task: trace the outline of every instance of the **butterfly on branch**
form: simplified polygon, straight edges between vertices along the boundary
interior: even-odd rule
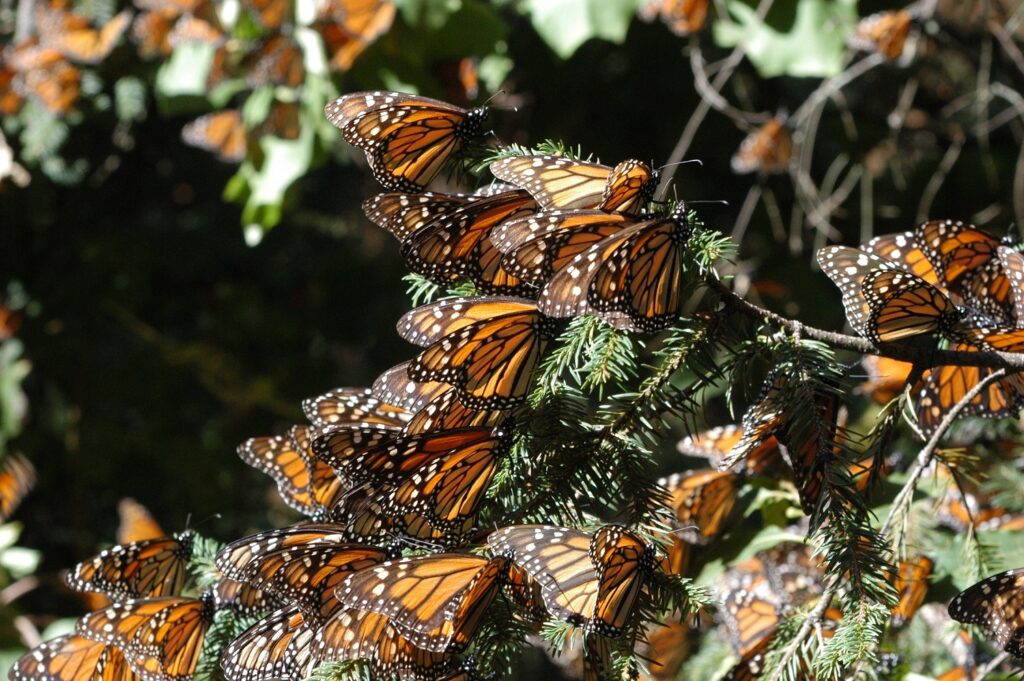
[[[573,529],[546,525],[525,525],[502,528],[490,534],[487,541],[493,552],[509,556],[539,584],[545,605],[552,616],[584,628],[587,632],[609,637],[621,636],[629,622],[634,606],[647,579],[654,572],[656,549],[623,527],[615,525],[605,525],[592,534]]]
[[[455,387],[463,405],[472,409],[503,409],[518,406],[524,402],[537,364],[555,332],[555,324],[540,311],[534,301],[506,297],[451,298],[416,308],[402,317],[398,325],[399,334],[408,341],[426,348],[407,367],[408,377],[417,382],[443,382]]]
[[[464,150],[481,133],[488,111],[487,106],[469,110],[429,98],[395,92],[377,91],[351,93],[329,103],[324,110],[328,120],[341,130],[345,140],[364,151],[374,177],[388,190],[419,192],[460,152]]]
[[[491,163],[490,170],[495,177],[527,190],[545,210],[558,209],[591,209],[635,215],[640,214],[652,198],[660,177],[659,171],[653,170],[645,163],[632,159],[620,163],[613,168],[596,163],[549,155],[531,155],[505,158]]]
[[[683,206],[674,213],[629,225],[580,252],[548,280],[541,292],[537,305],[542,313],[555,318],[572,317],[585,314],[595,314],[614,327],[645,332],[656,332],[672,324],[679,317],[684,291],[684,255],[692,229]]]
[[[817,258],[823,270],[841,290],[847,318],[856,332],[875,343],[896,341],[917,335],[935,333],[950,334],[965,315],[942,291],[920,277],[892,262],[866,252],[844,246],[831,246],[819,250]]]
[[[889,60],[897,60],[903,53],[905,44],[910,31],[913,18],[911,13],[906,10],[899,10],[873,14],[860,20],[847,40],[847,44],[854,49],[869,52],[876,52],[883,55]]]
[[[762,175],[776,174],[787,172],[792,157],[793,141],[784,116],[777,115],[761,126],[749,133],[731,159],[731,167],[736,174],[747,174],[756,172]]]
[[[92,559],[79,564],[67,574],[65,581],[69,587],[77,591],[99,592],[116,601],[127,599],[179,595],[187,574],[187,563],[192,554],[193,534],[187,531],[177,536],[148,540],[115,546],[102,552]]]
[[[1019,658],[1024,658],[1024,627],[1021,623],[1024,616],[1024,568],[1018,568],[991,576],[969,587],[954,598],[948,606],[949,615],[956,621],[980,626],[997,647]]]

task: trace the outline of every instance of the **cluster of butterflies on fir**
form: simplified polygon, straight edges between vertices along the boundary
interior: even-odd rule
[[[142,60],[167,60],[178,46],[199,45],[212,51],[205,84],[210,91],[227,84],[238,93],[232,106],[201,116],[183,127],[184,142],[210,151],[226,162],[242,162],[257,139],[267,135],[296,140],[304,126],[299,97],[276,97],[269,107],[245,108],[249,92],[266,87],[295,91],[307,80],[305,46],[296,38],[297,13],[292,0],[240,0],[241,12],[233,4],[208,0],[134,0],[136,12],[123,10],[99,26],[64,0],[34,2],[30,34],[0,50],[0,113],[14,117],[30,100],[55,115],[65,117],[75,110],[83,93],[94,90],[81,70],[100,66],[127,34]],[[322,0],[316,3],[316,15],[301,22],[319,37],[331,72],[347,72],[358,57],[393,25],[397,10],[392,0]],[[792,143],[784,116],[777,116],[752,133],[733,166],[739,172],[783,172],[790,161]],[[849,37],[850,47],[900,58],[915,18],[909,10],[877,14],[860,21]],[[672,31],[683,36],[703,29],[708,15],[708,0],[652,0],[641,7],[640,16],[648,21],[659,16]],[[478,90],[477,66],[472,57],[439,66],[441,80],[451,96],[472,102]]]
[[[193,533],[122,543],[75,567],[66,578],[71,589],[100,594],[111,602],[78,620],[73,633],[42,644],[17,661],[10,679],[182,681],[195,675],[207,633],[221,610],[259,619],[220,652],[220,668],[228,681],[306,678],[325,662],[359,662],[380,678],[455,680],[493,671],[473,668],[474,641],[498,608],[532,632],[553,621],[576,626],[585,633],[582,660],[585,678],[600,679],[611,670],[611,647],[646,638],[647,674],[672,679],[686,654],[689,623],[675,620],[644,633],[644,602],[655,589],[680,583],[694,554],[728,531],[740,488],[747,476],[791,477],[805,512],[813,514],[822,485],[816,445],[785,437],[772,380],[739,426],[721,427],[681,441],[680,451],[709,460],[709,467],[664,478],[677,530],[656,543],[640,530],[614,524],[581,529],[508,523],[517,510],[496,508],[487,494],[505,459],[544,351],[570,318],[590,314],[619,329],[652,334],[678,321],[689,270],[688,243],[698,226],[684,205],[671,210],[651,200],[660,174],[641,161],[626,160],[613,167],[555,155],[501,155],[488,166],[496,181],[471,194],[432,193],[425,188],[484,132],[487,112],[393,91],[348,94],[326,106],[327,117],[353,145],[363,150],[374,176],[386,190],[363,204],[369,219],[396,237],[409,268],[442,287],[469,281],[476,293],[419,306],[398,321],[399,335],[423,349],[416,357],[384,372],[370,388],[339,388],[302,404],[309,422],[276,436],[252,438],[238,449],[242,460],[272,477],[283,500],[308,520],[233,541],[216,554],[217,581],[202,590],[188,577]],[[909,233],[875,238],[860,250],[833,246],[818,253],[822,268],[840,286],[852,328],[876,344],[941,333],[960,349],[1016,351],[1024,338],[1024,256],[972,225],[935,220]],[[784,614],[821,594],[822,566],[804,545],[781,545],[732,567],[721,582],[719,619],[733,641],[735,657],[727,679],[757,678]],[[1021,655],[1022,635],[1015,625],[1022,588],[1015,571],[972,586],[949,605],[953,618],[982,625],[1000,647]],[[986,372],[975,368],[938,368],[923,377],[918,412],[926,431]],[[900,564],[892,578],[901,596],[892,620],[902,626],[924,602],[932,561],[921,556]],[[970,406],[975,415],[1002,416],[1021,407],[1022,387],[1014,376],[994,384]],[[966,508],[962,499],[947,502],[947,516],[967,524],[985,510],[985,522],[1020,522],[978,496]],[[900,390],[907,377],[878,362],[870,390],[876,394]],[[828,611],[821,632],[827,637],[840,616]],[[833,400],[821,413],[835,422],[840,410]]]

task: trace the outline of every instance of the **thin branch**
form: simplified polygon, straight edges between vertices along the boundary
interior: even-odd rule
[[[1007,57],[1014,63],[1023,76],[1024,74],[1024,54],[1014,42],[1012,38],[1004,27],[997,22],[993,21],[989,21],[987,25],[989,30],[999,43]]]
[[[1004,368],[990,374],[973,386],[945,415],[928,441],[919,453],[910,471],[907,481],[892,502],[889,512],[880,530],[880,534],[887,534],[897,518],[903,515],[912,498],[920,477],[931,462],[939,443],[949,428],[959,415],[971,402],[978,395],[990,384],[1005,377],[1008,373]]]
[[[706,97],[703,97],[692,114],[666,163],[669,167],[664,171],[656,193],[656,199],[664,200],[677,168],[676,164],[684,158],[704,119],[712,107]],[[716,92],[720,92],[741,62],[745,53],[743,44],[741,44],[736,46],[725,60],[721,69],[716,75],[710,88]],[[763,20],[771,7],[773,0],[761,0],[756,9],[756,15],[759,20]]]
[[[987,676],[993,672],[1008,659],[1009,655],[1008,653],[1004,651],[995,656],[995,657],[986,664],[978,669],[976,676],[977,681],[983,681]]]
[[[737,296],[723,283],[715,278],[708,278],[707,284],[722,297],[727,307],[750,317],[775,324],[791,332],[800,334],[805,338],[823,342],[833,347],[863,354],[872,354],[915,364],[925,368],[937,366],[972,366],[990,368],[1004,368],[1008,370],[1024,370],[1024,353],[1007,353],[987,351],[958,351],[931,349],[896,343],[875,344],[864,338],[818,329],[759,307]]]
[[[767,681],[779,681],[788,663],[797,653],[804,641],[812,632],[821,621],[833,598],[837,592],[841,581],[836,578],[825,590],[821,595],[813,610],[808,615],[794,637],[787,646],[782,656],[774,667],[774,671]]]

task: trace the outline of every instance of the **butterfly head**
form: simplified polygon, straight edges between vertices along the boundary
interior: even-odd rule
[[[487,106],[481,106],[469,111],[462,121],[458,125],[456,131],[457,136],[463,139],[471,139],[480,135],[482,131],[484,123],[489,115],[490,108]]]

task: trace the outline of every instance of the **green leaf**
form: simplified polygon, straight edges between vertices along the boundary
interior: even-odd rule
[[[136,121],[143,120],[146,115],[146,95],[145,86],[139,78],[133,77],[122,77],[114,84],[115,108],[118,119],[122,121]]]
[[[0,552],[0,565],[4,568],[16,579],[20,578],[33,574],[36,570],[41,560],[41,552],[23,547],[13,547]]]
[[[0,343],[0,444],[19,433],[21,429],[21,425],[28,411],[28,400],[22,389],[21,384],[32,368],[30,362],[22,357],[23,349],[22,343],[15,338]]]
[[[754,9],[739,0],[728,0],[727,6],[736,23],[720,21],[714,23],[714,38],[716,43],[724,47],[743,46],[746,55],[764,77],[787,75],[798,77],[829,77],[841,72],[846,38],[857,21],[856,0],[802,0],[796,4],[795,16],[789,26],[777,27],[759,19]]]
[[[251,245],[258,244],[264,232],[275,226],[281,219],[282,207],[287,189],[310,168],[313,157],[315,135],[313,129],[305,125],[296,140],[286,140],[270,135],[263,136],[259,142],[262,153],[262,160],[258,168],[247,159],[225,189],[225,196],[228,200],[244,202],[242,217],[246,241]]]
[[[213,62],[215,46],[198,42],[184,42],[176,47],[171,56],[160,68],[156,76],[155,89],[158,94],[168,98],[187,96],[205,96],[207,89],[207,77]]]
[[[523,4],[535,29],[556,54],[564,59],[570,57],[580,45],[593,38],[599,38],[620,44],[624,41],[629,27],[638,8],[637,0],[528,0]]]
[[[463,4],[461,0],[397,0],[396,4],[405,22],[411,26],[420,29],[436,30],[441,28],[447,23],[450,16],[461,9]]]

